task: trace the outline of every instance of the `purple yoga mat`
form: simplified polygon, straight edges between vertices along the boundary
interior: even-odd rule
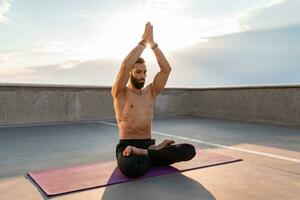
[[[240,161],[242,160],[205,151],[199,151],[198,149],[196,156],[190,161],[176,163],[170,166],[153,166],[141,177],[133,179],[124,176],[121,171],[117,168],[116,161],[105,162],[74,166],[62,168],[28,173],[28,174],[33,180],[42,190],[46,195],[51,196],[81,190],[110,185],[135,180],[137,180],[149,177],[159,176],[161,175],[207,167]]]

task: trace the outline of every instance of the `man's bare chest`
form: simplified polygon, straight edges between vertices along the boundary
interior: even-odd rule
[[[149,112],[152,110],[153,104],[153,100],[150,94],[144,94],[140,95],[134,94],[130,94],[131,92],[123,99],[123,111],[126,112],[126,111],[136,113],[140,113]]]
[[[150,92],[148,92],[141,94],[137,94],[131,91],[127,91],[127,92],[122,98],[118,99],[117,105],[114,106],[116,106],[116,110],[119,116],[119,117],[126,118],[138,117],[145,118],[143,117],[152,118],[153,112],[153,108],[155,103],[155,99],[152,97]]]

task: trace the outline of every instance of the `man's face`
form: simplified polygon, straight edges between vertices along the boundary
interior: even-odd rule
[[[130,80],[132,84],[136,89],[140,89],[143,88],[145,81],[146,76],[146,72],[147,72],[145,64],[143,64],[135,63],[133,67],[130,74]]]

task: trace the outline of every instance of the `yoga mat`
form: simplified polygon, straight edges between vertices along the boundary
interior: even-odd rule
[[[30,172],[28,174],[44,193],[49,196],[67,193],[76,191],[110,185],[130,181],[134,181],[145,178],[150,177],[179,172],[218,165],[240,161],[242,159],[237,159],[206,151],[198,150],[196,156],[191,160],[176,163],[170,166],[153,166],[142,176],[138,178],[132,179],[125,176],[122,173],[117,167],[116,161],[105,162],[74,166],[42,171]]]

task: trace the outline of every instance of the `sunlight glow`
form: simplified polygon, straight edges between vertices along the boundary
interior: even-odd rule
[[[199,42],[207,41],[206,37],[227,33],[239,31],[238,23],[233,20],[227,19],[221,19],[222,26],[217,22],[206,19],[195,19],[189,16],[185,13],[181,13],[173,12],[151,4],[147,4],[147,6],[141,7],[129,7],[123,10],[112,13],[108,16],[108,20],[99,24],[99,20],[91,24],[92,28],[95,33],[89,41],[93,41],[92,48],[93,49],[98,51],[98,56],[109,58],[115,58],[120,59],[125,58],[127,54],[131,51],[142,38],[142,36],[146,22],[150,21],[153,26],[154,35],[154,39],[164,51],[174,50],[187,47]],[[144,56],[150,59],[155,59],[147,50]]]

